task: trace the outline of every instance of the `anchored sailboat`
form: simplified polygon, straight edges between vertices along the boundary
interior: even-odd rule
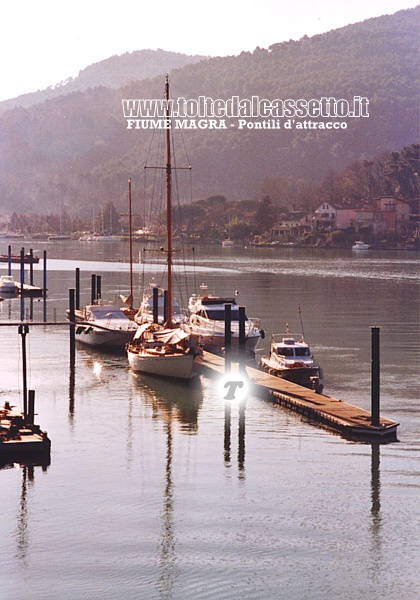
[[[166,237],[167,247],[165,251],[167,256],[167,316],[165,324],[153,323],[145,323],[139,327],[133,340],[126,347],[129,363],[133,371],[181,379],[189,379],[197,375],[197,359],[199,352],[194,339],[190,334],[189,327],[184,324],[175,327],[173,309],[172,260],[173,256],[172,239],[172,220],[171,175],[172,169],[171,160],[170,127],[166,131],[166,213],[167,217],[166,228]],[[165,99],[169,101],[169,83],[168,76],[166,76],[165,87]],[[166,119],[170,122],[171,116],[168,101],[166,113]]]

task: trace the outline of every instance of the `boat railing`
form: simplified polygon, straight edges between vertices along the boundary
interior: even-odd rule
[[[224,335],[225,329],[225,321],[207,319],[197,315],[192,315],[191,324],[196,326],[200,328],[207,333],[215,333]],[[259,323],[259,319],[247,319],[245,322],[245,336],[251,334],[255,329],[259,329]],[[231,328],[232,332],[237,333],[239,332],[239,321],[231,321]],[[255,322],[258,322],[257,326]]]
[[[286,332],[284,333],[272,334],[272,342],[277,343],[288,340],[290,344],[295,343],[305,343],[302,333],[294,333]]]

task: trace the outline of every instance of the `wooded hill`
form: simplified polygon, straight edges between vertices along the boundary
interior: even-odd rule
[[[267,182],[280,178],[296,182],[320,182],[331,170],[339,170],[357,160],[376,156],[382,152],[396,150],[418,141],[418,24],[420,7],[369,20],[321,35],[280,44],[231,57],[209,59],[171,71],[171,96],[196,99],[201,95],[217,99],[258,97],[269,99],[333,97],[351,99],[356,95],[369,98],[369,118],[347,119],[346,130],[259,130],[230,128],[223,130],[190,130],[181,132],[193,169],[193,194],[196,199],[221,194],[234,200],[260,197]],[[0,116],[0,197],[3,212],[57,212],[60,205],[70,212],[88,213],[93,205],[99,208],[111,201],[119,208],[126,209],[127,179],[132,177],[139,190],[152,132],[148,130],[127,130],[121,103],[123,98],[162,98],[164,82],[161,77],[138,80],[118,89],[102,86],[66,94],[27,108],[13,108]]]

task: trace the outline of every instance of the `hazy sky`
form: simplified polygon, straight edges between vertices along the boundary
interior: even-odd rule
[[[242,50],[251,51],[258,46],[265,48],[274,43],[314,35],[377,16],[394,13],[398,10],[415,7],[418,0],[352,0],[346,3],[335,0],[203,0],[73,0],[65,2],[61,0],[4,0],[1,7],[0,62],[0,100],[12,98],[20,94],[46,88],[70,77],[75,77],[82,68],[111,56],[148,48],[169,50],[188,54],[219,55],[239,54]]]

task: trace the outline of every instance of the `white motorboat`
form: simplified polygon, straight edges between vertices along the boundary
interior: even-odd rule
[[[121,308],[112,302],[104,302],[98,299],[94,304],[88,305],[82,310],[76,310],[76,328],[75,332],[76,340],[80,342],[91,346],[105,348],[124,348],[127,343],[132,340],[137,330],[137,324],[131,320],[122,312]]]
[[[360,240],[358,240],[353,244],[352,249],[354,251],[362,251],[369,250],[369,245]]]
[[[200,285],[201,294],[195,294],[190,297],[188,307],[190,315],[189,325],[192,333],[197,340],[206,350],[219,352],[225,347],[225,304],[231,304],[231,340],[232,350],[237,350],[239,346],[239,308],[235,298],[229,297],[212,296],[207,294],[207,286]],[[245,349],[251,352],[255,352],[258,343],[263,334],[260,325],[259,319],[250,318],[246,317],[245,324]]]
[[[314,390],[318,393],[322,393],[323,389],[323,374],[322,369],[319,364],[315,361],[310,348],[303,338],[303,336],[291,334],[287,331],[286,334],[274,335],[273,334],[269,357],[261,356],[258,368],[268,373],[310,389]]]
[[[145,323],[141,325],[134,339],[126,347],[129,364],[134,371],[161,376],[187,380],[193,378],[197,371],[199,352],[196,347],[196,343],[186,326],[176,324],[173,309],[174,300],[172,282],[173,255],[174,251],[172,247],[172,203],[171,199],[172,179],[170,128],[165,131],[166,144],[165,171],[166,193],[166,239],[167,247],[163,250],[166,254],[167,260],[167,310],[166,321],[164,325],[157,323]],[[171,117],[169,109],[169,85],[168,76],[166,76],[165,87],[165,99],[167,103],[166,120],[170,123]]]
[[[0,292],[1,294],[12,295],[16,295],[18,292],[18,287],[15,281],[14,280],[13,276],[9,275],[2,275],[0,278]]]

